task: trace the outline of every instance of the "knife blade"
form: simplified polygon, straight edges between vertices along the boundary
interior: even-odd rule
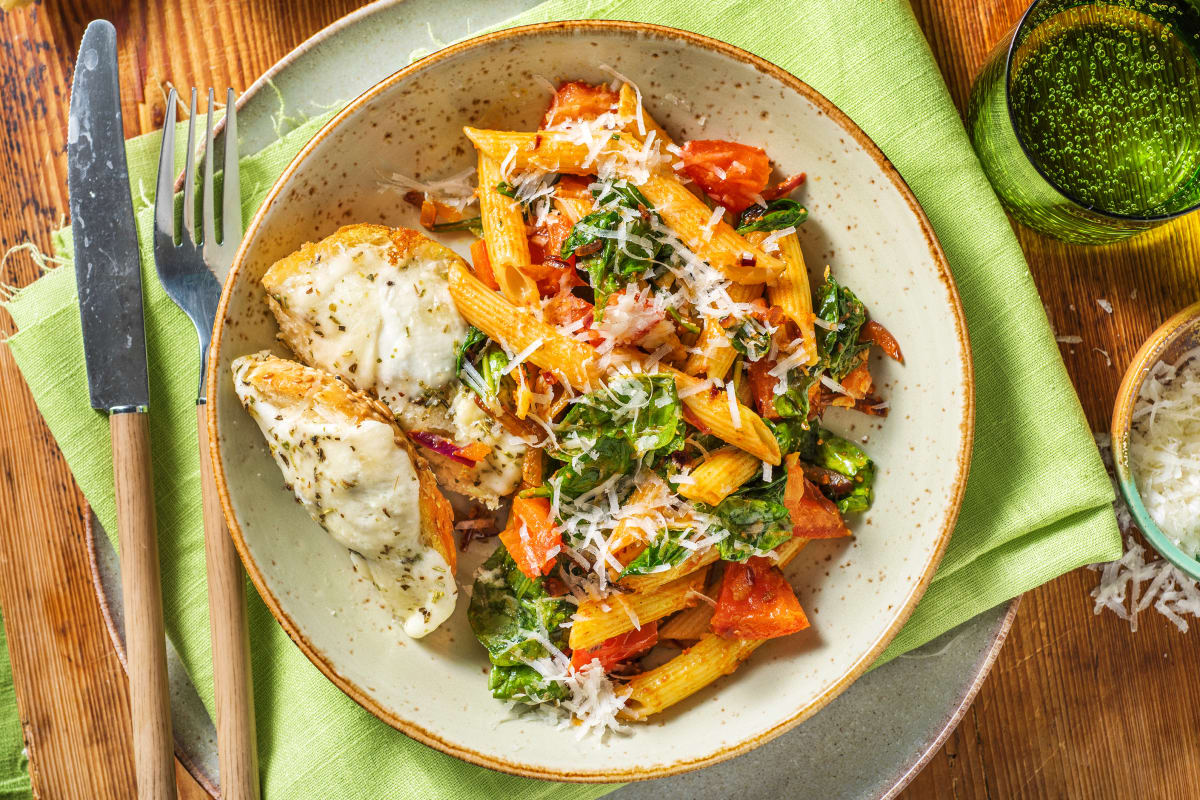
[[[149,398],[140,263],[125,152],[117,69],[116,31],[110,23],[100,20],[91,23],[85,32],[75,70],[68,127],[68,179],[77,286],[83,331],[85,360],[92,408],[104,410],[149,407]]]
[[[96,20],[85,31],[75,69],[68,126],[68,183],[85,358],[91,406],[109,412],[127,647],[134,772],[139,799],[172,800],[175,796],[173,745],[150,449],[148,375],[142,301],[140,263],[125,156],[119,89],[116,31],[108,21]]]

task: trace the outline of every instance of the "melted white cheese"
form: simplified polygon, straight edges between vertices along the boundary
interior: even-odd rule
[[[418,479],[408,452],[394,441],[392,427],[373,419],[356,424],[339,413],[306,402],[288,407],[276,406],[240,377],[235,382],[238,394],[263,432],[288,485],[308,512],[334,539],[361,558],[356,560],[379,589],[408,635],[418,638],[432,631],[452,613],[458,591],[451,571],[442,555],[422,542]]]
[[[336,373],[356,387],[374,391],[407,430],[443,427],[445,410],[429,400],[446,394],[446,388],[455,382],[455,357],[469,327],[451,301],[447,278],[448,261],[440,259],[413,259],[392,263],[387,249],[373,245],[345,249],[325,257],[318,265],[290,276],[278,290],[286,300],[289,312],[302,316],[313,328],[307,337],[314,365]]]
[[[482,463],[471,471],[470,478],[476,486],[487,492],[502,496],[511,493],[521,479],[522,459],[527,445],[486,414],[474,401],[472,393],[464,388],[459,391],[451,405],[450,412],[454,426],[455,441],[464,442],[480,441],[492,448]]]
[[[466,473],[437,457],[430,457],[440,480],[459,490],[481,493],[490,506],[516,488],[521,476],[520,461],[526,445],[480,411],[459,384],[455,372],[456,353],[469,328],[449,297],[448,260],[437,258],[393,259],[394,251],[377,245],[342,249],[286,279],[276,292],[290,313],[306,320],[312,365],[340,376],[357,389],[374,393],[393,413],[404,430],[449,433],[460,445],[479,440],[494,448],[484,461]]]

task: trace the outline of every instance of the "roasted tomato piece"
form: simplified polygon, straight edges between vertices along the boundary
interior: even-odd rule
[[[765,557],[752,557],[745,563],[727,562],[715,610],[710,625],[711,631],[725,638],[759,640],[784,636],[807,628],[810,624],[793,590],[780,569]]]
[[[818,487],[806,478],[797,453],[791,453],[786,458],[787,478],[783,502],[789,513],[793,529],[793,536],[806,539],[837,538],[851,535],[834,503],[822,494]]]
[[[635,630],[610,638],[592,648],[578,649],[572,652],[571,664],[574,669],[580,669],[588,664],[594,659],[598,659],[605,672],[610,671],[619,663],[639,655],[653,647],[658,642],[658,624],[656,620],[642,625],[640,630]]]
[[[766,187],[770,173],[769,159],[763,149],[738,143],[719,140],[691,140],[682,147],[683,172],[698,184],[709,197],[735,215],[754,203]]]
[[[543,129],[562,122],[594,119],[607,112],[613,110],[619,99],[618,94],[606,85],[595,85],[574,81],[562,84],[556,92],[544,117],[542,124]]]
[[[554,524],[551,517],[549,500],[545,498],[526,498],[516,497],[513,501],[508,524],[499,537],[523,574],[532,579],[548,573],[553,566],[556,554],[562,543],[561,532]]]

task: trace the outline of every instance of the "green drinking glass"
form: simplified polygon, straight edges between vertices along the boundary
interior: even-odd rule
[[[1200,0],[1107,0],[1035,0],[1009,35],[992,52],[972,88],[966,128],[991,183],[1012,215],[1036,231],[1071,243],[1100,244],[1123,239],[1200,207]]]

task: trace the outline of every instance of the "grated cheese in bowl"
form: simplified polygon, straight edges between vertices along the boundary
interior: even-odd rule
[[[1196,557],[1200,552],[1200,348],[1184,354],[1173,366],[1160,361],[1149,372],[1142,387],[1133,413],[1129,452],[1131,470],[1145,508],[1159,528],[1189,556]]]

